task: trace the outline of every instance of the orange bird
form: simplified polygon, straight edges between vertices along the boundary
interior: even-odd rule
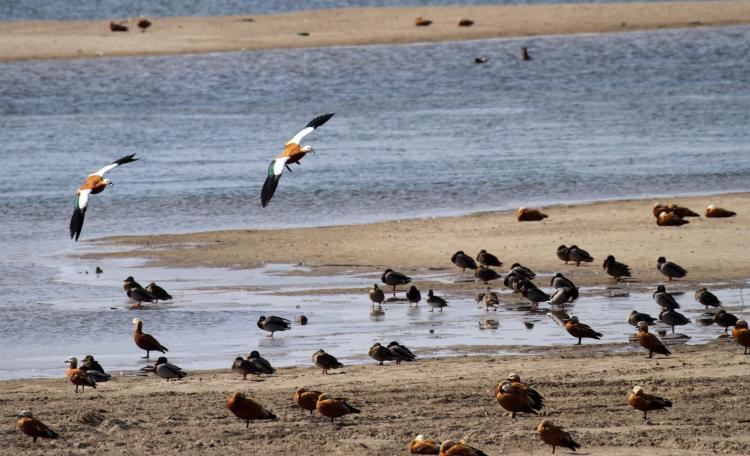
[[[451,440],[447,440],[441,444],[440,449],[439,456],[489,456],[482,451],[467,445],[461,442],[455,442]]]
[[[642,321],[638,323],[638,328],[636,332],[636,336],[638,343],[649,351],[649,358],[652,358],[653,353],[663,354],[668,357],[671,353],[657,336],[648,331],[648,322]]]
[[[290,164],[296,163],[299,165],[300,160],[309,152],[315,152],[310,145],[300,146],[300,142],[303,138],[328,121],[335,113],[330,113],[319,116],[310,121],[307,125],[285,144],[285,147],[280,156],[273,160],[268,169],[267,176],[261,191],[261,201],[262,207],[266,207],[270,201],[277,187],[279,181],[285,168],[291,172]]]
[[[744,320],[738,320],[733,328],[732,335],[735,341],[740,345],[744,347],[744,354],[748,355],[748,348],[750,348],[750,329],[748,329],[748,323]]]
[[[81,386],[81,392],[84,391],[86,386],[96,389],[96,380],[85,371],[77,368],[78,360],[76,357],[69,357],[65,362],[70,365],[67,370],[66,375],[70,382],[76,386],[75,391],[78,394],[78,387]]]
[[[530,209],[523,207],[517,208],[516,215],[518,222],[527,221],[541,221],[549,216],[536,209]]]
[[[86,212],[89,195],[101,193],[109,185],[113,185],[110,180],[104,178],[104,174],[120,165],[132,162],[139,159],[134,157],[135,153],[121,158],[88,176],[86,180],[77,191],[74,203],[74,211],[70,221],[69,230],[71,239],[78,240],[81,232]]]
[[[706,218],[723,218],[736,216],[736,212],[731,211],[720,207],[717,207],[712,204],[707,207],[705,214]]]
[[[140,348],[148,352],[144,358],[148,360],[150,351],[157,351],[164,353],[168,351],[168,349],[160,344],[154,337],[149,334],[142,333],[142,329],[143,321],[137,318],[133,318],[133,324],[135,325],[134,336],[135,344]]]
[[[360,413],[360,411],[347,403],[345,398],[333,398],[326,394],[320,394],[316,403],[316,408],[319,413],[324,416],[331,419],[331,423],[336,418],[355,413]]]
[[[295,393],[293,397],[294,401],[304,410],[310,411],[311,416],[317,407],[317,400],[323,393],[319,391],[311,391],[304,387],[298,389]]]
[[[679,226],[690,223],[689,221],[684,219],[678,215],[672,212],[661,212],[658,216],[655,223],[659,226]]]
[[[581,345],[582,338],[591,338],[599,340],[603,335],[603,334],[597,332],[587,325],[579,322],[578,317],[572,315],[571,319],[566,322],[565,327],[569,334],[578,339],[578,345]]]
[[[227,408],[238,418],[246,421],[246,427],[249,428],[250,420],[277,420],[276,416],[261,405],[251,398],[246,397],[243,393],[235,392],[227,399]]]
[[[32,412],[24,409],[18,416],[17,424],[21,431],[32,438],[34,443],[38,438],[55,439],[61,438],[59,434],[52,430],[46,425],[40,421],[34,418]]]
[[[552,455],[554,454],[557,446],[567,448],[575,452],[577,448],[580,448],[580,445],[574,441],[570,433],[563,430],[563,428],[555,425],[549,420],[544,420],[537,426],[537,432],[543,442],[553,447]]]
[[[429,439],[425,439],[423,435],[419,434],[409,443],[409,449],[411,454],[432,455],[438,455],[440,451],[441,443],[434,440]]]
[[[640,386],[635,386],[630,394],[627,395],[628,402],[633,408],[644,412],[644,419],[647,419],[647,411],[662,410],[666,408],[672,407],[672,402],[666,399],[654,395],[646,394]]]
[[[495,388],[495,397],[498,403],[506,410],[512,412],[512,419],[515,419],[516,413],[525,413],[538,414],[538,411],[544,406],[543,399],[537,392],[530,393],[527,387],[521,383],[508,380],[504,380]]]

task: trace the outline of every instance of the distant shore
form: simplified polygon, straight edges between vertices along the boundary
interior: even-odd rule
[[[252,268],[267,263],[305,264],[332,275],[344,270],[381,271],[388,267],[408,273],[417,273],[432,270],[457,270],[450,262],[451,254],[460,249],[474,256],[482,248],[497,255],[506,264],[499,270],[506,271],[513,262],[519,262],[540,272],[561,271],[583,285],[608,283],[610,279],[601,268],[604,258],[611,254],[632,268],[634,280],[646,284],[664,280],[656,267],[656,259],[662,255],[688,269],[687,281],[704,282],[738,282],[743,285],[750,276],[750,258],[746,252],[747,234],[750,230],[750,192],[708,196],[614,201],[543,207],[549,218],[541,222],[517,222],[513,212],[493,212],[454,217],[403,220],[357,225],[266,230],[237,230],[176,234],[109,237],[91,241],[97,245],[97,252],[88,254],[89,258],[144,257],[158,265],[177,267],[213,267]],[[703,215],[707,205],[714,204],[736,211],[738,216],[726,219],[689,218],[690,224],[680,227],[657,227],[651,208],[658,201],[679,203]],[[575,244],[589,251],[595,260],[582,266],[564,265],[555,254],[560,244]],[[122,252],[121,246],[134,248]]]
[[[108,20],[86,21],[21,21],[0,23],[0,61],[179,54],[346,45],[390,44],[563,34],[612,32],[700,26],[718,26],[750,24],[750,1],[706,1],[700,2],[518,5],[440,6],[392,8],[360,8],[321,10],[268,15],[151,18],[152,24],[144,33],[137,28],[138,18],[111,18],[116,22],[129,28],[129,32],[110,32]],[[420,16],[433,22],[427,27],[415,27],[415,18]],[[458,27],[461,17],[475,22],[471,27]]]

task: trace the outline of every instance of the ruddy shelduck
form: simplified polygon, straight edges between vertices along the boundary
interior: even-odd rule
[[[516,217],[519,222],[530,221],[540,221],[548,217],[548,215],[543,213],[537,209],[531,209],[523,207],[519,207],[516,212]]]
[[[689,221],[684,219],[678,215],[672,212],[667,212],[663,211],[657,216],[656,221],[657,226],[681,226],[689,223]]]
[[[295,391],[293,398],[295,402],[301,408],[310,412],[311,416],[317,407],[317,401],[320,395],[324,394],[319,391],[312,391],[304,387],[302,387]]]
[[[315,151],[310,145],[301,146],[300,143],[302,139],[327,122],[335,113],[331,113],[318,116],[313,119],[300,131],[287,142],[280,156],[275,159],[270,163],[265,181],[261,191],[261,201],[262,207],[266,207],[273,196],[284,170],[287,169],[291,172],[289,165],[296,163],[300,166],[300,160],[308,153]]]
[[[18,416],[17,424],[20,430],[25,434],[33,438],[33,442],[37,442],[37,438],[52,439],[57,439],[61,436],[46,425],[40,421],[34,418],[32,412],[28,410],[23,410]]]
[[[485,452],[465,444],[461,441],[455,442],[451,440],[447,440],[441,444],[439,453],[439,456],[488,456]]]
[[[750,329],[748,329],[748,323],[744,320],[738,320],[735,324],[732,333],[734,340],[740,345],[744,347],[744,354],[747,355],[748,353],[748,348],[750,348]]]
[[[506,410],[510,412],[512,419],[515,419],[516,413],[525,413],[538,414],[538,412],[543,406],[543,398],[541,401],[536,397],[528,393],[525,385],[507,380],[505,380],[495,387],[495,397],[498,403]]]
[[[544,443],[552,446],[552,454],[555,454],[556,447],[560,447],[567,448],[574,452],[581,447],[578,443],[574,441],[570,433],[563,430],[563,428],[555,425],[549,420],[544,420],[537,426],[537,432]]]
[[[335,418],[342,417],[349,414],[357,414],[361,411],[349,404],[345,398],[336,398],[332,397],[327,394],[322,394],[317,398],[316,407],[317,411],[323,416],[330,418],[332,424]]]
[[[437,441],[430,439],[425,439],[423,435],[419,433],[409,444],[409,450],[411,454],[430,455],[438,455],[440,452],[441,443]]]
[[[250,397],[246,397],[242,392],[235,392],[227,399],[227,407],[238,419],[246,421],[246,427],[249,428],[250,421],[259,420],[277,420],[276,416]]]
[[[105,179],[104,175],[109,171],[120,165],[129,163],[138,160],[138,158],[134,158],[135,154],[131,154],[117,160],[92,174],[90,174],[78,190],[74,202],[74,211],[70,221],[69,232],[71,238],[77,241],[81,232],[87,207],[89,195],[101,193],[109,185],[113,185],[109,179]]]
[[[632,391],[627,395],[628,402],[634,409],[644,412],[644,419],[647,419],[647,415],[648,411],[661,410],[672,407],[672,402],[666,399],[653,395],[645,393],[640,386],[635,386]]]
[[[134,333],[134,340],[136,345],[147,352],[146,356],[142,358],[148,359],[150,351],[157,351],[164,353],[168,351],[168,349],[160,344],[153,336],[142,332],[143,321],[137,318],[133,318],[133,325],[135,326]]]
[[[582,338],[590,338],[598,340],[603,336],[603,334],[595,331],[589,326],[580,322],[576,316],[572,316],[571,319],[566,322],[565,328],[570,335],[578,339],[577,345],[581,345]]]
[[[639,344],[650,352],[648,358],[652,358],[654,352],[662,355],[669,356],[671,353],[657,336],[649,332],[649,324],[645,321],[640,321],[637,326],[636,337]]]
[[[75,393],[79,393],[78,388],[81,387],[81,392],[83,393],[86,386],[96,389],[96,381],[92,375],[90,375],[85,371],[78,368],[78,358],[71,356],[66,361],[69,366],[66,372],[66,376],[71,383],[75,385]]]
[[[716,206],[712,204],[707,207],[705,214],[706,218],[724,218],[736,216],[736,212],[725,209],[720,207],[716,207]]]

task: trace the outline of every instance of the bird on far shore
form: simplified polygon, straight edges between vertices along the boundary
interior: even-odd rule
[[[148,359],[150,351],[157,351],[164,353],[168,351],[168,349],[160,344],[153,336],[142,332],[143,321],[137,318],[133,318],[133,325],[135,326],[134,333],[134,340],[136,345],[147,352],[146,356],[142,358]]]
[[[287,142],[284,149],[280,155],[270,163],[265,181],[261,191],[261,203],[262,207],[266,207],[274,194],[284,170],[287,169],[291,172],[289,165],[296,163],[300,166],[300,160],[308,153],[315,151],[310,145],[299,146],[302,139],[327,122],[335,114],[333,113],[318,116],[313,119],[300,131]]]
[[[738,320],[735,324],[732,333],[732,335],[735,341],[744,348],[744,354],[747,355],[748,353],[748,348],[750,348],[750,329],[748,329],[748,323],[744,320]]]
[[[246,428],[249,428],[250,421],[259,420],[276,420],[277,417],[253,399],[240,392],[235,392],[227,399],[227,407],[238,419],[246,421]]]
[[[274,332],[281,332],[286,331],[291,329],[291,321],[287,319],[281,317],[275,316],[261,316],[257,322],[257,326],[262,330],[267,331],[271,333],[269,337],[273,337]]]
[[[434,295],[433,290],[429,289],[426,302],[431,307],[430,312],[433,312],[436,307],[442,312],[444,307],[448,305],[447,301],[441,297]]]
[[[297,405],[301,408],[310,412],[311,416],[316,409],[316,404],[319,397],[323,393],[319,391],[312,391],[307,388],[303,387],[296,390],[294,396],[293,394],[293,399]]]
[[[595,331],[589,326],[585,324],[579,322],[579,318],[575,316],[571,316],[570,320],[566,321],[565,328],[570,335],[578,339],[577,345],[581,345],[582,338],[590,338],[598,340],[603,336],[603,334]]]
[[[695,297],[696,301],[705,306],[707,311],[709,306],[714,307],[718,307],[722,305],[722,303],[717,296],[710,292],[706,287],[703,287],[698,289],[695,293]]]
[[[489,267],[500,267],[504,264],[498,259],[498,257],[490,253],[483,249],[479,251],[476,257],[476,261],[480,264]]]
[[[717,207],[712,204],[707,207],[705,214],[706,218],[726,218],[736,216],[736,212],[732,211],[719,207]]]
[[[372,303],[372,307],[374,307],[376,303],[381,306],[385,299],[384,292],[379,288],[377,284],[373,284],[372,288],[368,290],[368,295]]]
[[[318,367],[322,369],[323,373],[326,375],[328,374],[328,370],[342,368],[343,364],[338,361],[335,357],[327,353],[324,350],[320,349],[312,355],[313,363]]]
[[[689,223],[689,221],[676,214],[673,212],[669,212],[663,211],[657,216],[656,221],[657,226],[681,226]]]
[[[137,23],[137,25],[141,31],[141,32],[145,32],[152,24],[152,22],[147,19],[143,18],[144,19],[140,19]]]
[[[125,25],[117,23],[113,22],[115,21],[110,21],[109,26],[110,31],[113,32],[128,32],[129,28]]]
[[[157,302],[160,300],[164,301],[173,299],[173,297],[164,289],[153,282],[150,282],[145,289],[152,298]]]
[[[381,277],[381,281],[386,284],[392,287],[392,290],[394,297],[396,292],[396,285],[405,285],[411,282],[411,278],[399,272],[395,271],[391,269],[386,269]]]
[[[682,218],[689,217],[699,217],[699,214],[698,214],[686,207],[680,206],[674,203],[663,205],[659,203],[656,203],[652,210],[654,217],[658,217],[662,212],[673,213]]]
[[[467,255],[462,251],[458,251],[452,255],[451,260],[455,265],[462,269],[463,273],[467,268],[473,270],[477,269],[477,265],[474,259]]]
[[[17,416],[17,424],[20,430],[25,434],[31,437],[35,444],[38,438],[49,439],[57,439],[61,436],[46,425],[40,421],[34,418],[32,412],[28,410],[23,410]]]
[[[474,23],[474,21],[470,19],[465,18],[461,18],[460,20],[459,18],[458,25],[460,27],[469,27],[473,25]]]
[[[719,309],[714,316],[714,322],[719,326],[723,327],[725,334],[727,334],[728,328],[735,325],[738,321],[738,317],[735,315],[727,312],[723,309]]]
[[[548,217],[548,215],[543,213],[537,209],[531,209],[523,207],[519,207],[516,212],[516,217],[519,222],[532,221],[540,221]]]
[[[409,302],[411,308],[411,304],[413,304],[418,305],[418,304],[421,300],[421,293],[413,284],[406,293],[406,297]]]
[[[669,282],[671,282],[673,278],[682,278],[687,275],[687,271],[683,268],[675,263],[666,261],[665,257],[658,257],[657,263],[657,267],[662,274],[667,277]]]
[[[424,27],[428,26],[432,24],[432,20],[425,19],[420,16],[415,19],[415,25],[419,27]]]
[[[159,357],[154,365],[154,372],[158,377],[168,380],[173,379],[177,380],[185,377],[187,373],[179,367],[171,363],[169,363],[166,357]]]
[[[536,430],[542,441],[547,444],[553,446],[552,454],[555,454],[555,448],[560,447],[567,448],[574,452],[581,447],[578,443],[574,441],[570,433],[565,431],[562,427],[554,425],[552,421],[545,419],[538,426]]]
[[[69,232],[71,239],[77,241],[81,233],[84,220],[88,205],[89,196],[101,193],[105,190],[107,186],[113,185],[109,179],[104,178],[105,174],[118,166],[136,161],[135,154],[131,154],[123,157],[89,175],[77,191],[74,202],[74,209],[69,226]]]
[[[441,442],[435,440],[429,439],[425,439],[423,435],[419,434],[410,442],[409,446],[410,454],[427,455],[439,455],[440,450]]]
[[[638,343],[649,351],[649,358],[652,358],[654,352],[662,355],[669,356],[671,353],[657,336],[648,332],[649,326],[646,321],[640,321],[637,326],[636,337]]]
[[[635,386],[632,391],[627,396],[628,403],[634,408],[644,413],[644,420],[647,420],[647,413],[650,411],[663,410],[672,407],[672,402],[661,397],[645,393],[641,386]]]
[[[623,263],[617,261],[613,255],[608,255],[603,264],[603,268],[607,273],[609,275],[615,279],[615,281],[621,281],[623,277],[631,277],[631,272],[629,266]]]

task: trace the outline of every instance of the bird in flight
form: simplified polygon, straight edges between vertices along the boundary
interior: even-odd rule
[[[300,160],[309,152],[315,152],[310,145],[300,146],[301,140],[316,129],[326,123],[335,113],[331,113],[316,117],[312,120],[300,131],[285,144],[285,148],[281,154],[270,163],[265,181],[261,193],[261,201],[262,207],[266,207],[270,201],[277,187],[279,181],[285,168],[291,172],[290,164],[296,163],[299,165]]]
[[[113,185],[110,180],[104,178],[104,174],[120,165],[132,162],[138,160],[138,158],[134,158],[135,154],[131,154],[121,158],[93,173],[88,176],[86,180],[77,191],[74,206],[74,211],[70,223],[69,230],[71,239],[77,241],[81,233],[88,201],[89,195],[101,193],[108,185]]]

